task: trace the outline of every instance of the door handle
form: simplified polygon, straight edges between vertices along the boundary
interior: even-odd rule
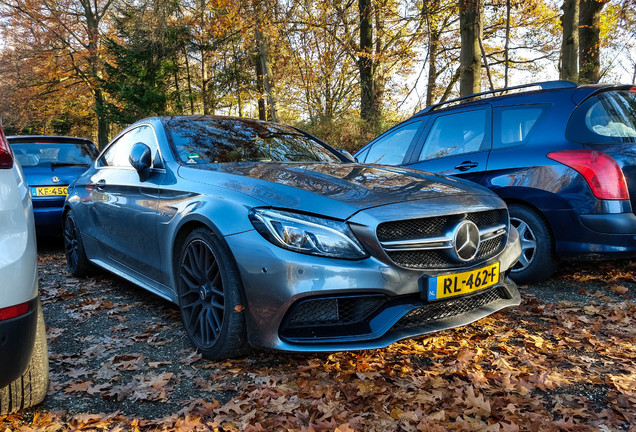
[[[473,168],[477,167],[479,164],[478,162],[469,161],[465,161],[455,166],[455,169],[462,171],[466,171]]]
[[[101,179],[95,185],[98,190],[103,190],[106,185],[106,181],[102,179]]]

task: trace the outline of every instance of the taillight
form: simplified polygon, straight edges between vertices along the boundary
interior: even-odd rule
[[[629,200],[629,193],[624,175],[618,163],[610,156],[602,152],[591,150],[566,150],[562,151],[552,152],[547,155],[549,158],[568,166],[578,172],[585,178],[593,193],[598,199],[615,200]]]
[[[29,306],[28,302],[4,308],[0,309],[0,321],[9,319],[17,317],[25,314],[29,311]]]
[[[1,128],[0,129],[0,169],[9,169],[13,167],[13,158],[10,150],[9,145]]]

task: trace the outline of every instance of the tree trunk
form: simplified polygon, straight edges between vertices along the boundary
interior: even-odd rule
[[[378,111],[379,105],[376,101],[376,93],[374,75],[373,44],[373,9],[371,0],[358,0],[360,27],[359,33],[360,37],[360,55],[358,61],[358,66],[360,78],[361,98],[360,112],[361,118],[367,122],[372,127],[376,125],[380,116]]]
[[[109,123],[105,106],[104,96],[99,87],[99,83],[102,78],[101,73],[101,68],[102,62],[98,50],[100,43],[100,34],[99,32],[100,18],[98,9],[93,10],[90,2],[85,0],[81,2],[84,12],[84,17],[86,20],[86,27],[89,39],[88,43],[89,65],[89,70],[92,77],[89,84],[92,88],[92,92],[95,102],[95,110],[97,119],[98,133],[98,148],[102,149],[106,146],[109,140]]]
[[[97,114],[98,136],[98,147],[100,150],[104,148],[109,141],[109,132],[110,126],[109,122],[106,117],[105,112],[105,102],[102,91],[97,88],[94,92],[95,106]]]
[[[563,33],[561,52],[561,58],[560,79],[578,82],[578,61],[579,39],[579,0],[565,0],[562,7],[563,14],[561,18]]]
[[[505,59],[504,82],[504,88],[507,88],[509,84],[509,49],[510,37],[511,15],[511,0],[506,0],[506,25],[505,44],[504,48],[505,54]]]
[[[187,83],[188,91],[188,97],[190,104],[190,114],[195,114],[194,103],[194,97],[192,87],[192,79],[190,69],[189,58],[188,53],[186,48],[183,48],[185,64],[186,68]]]
[[[589,83],[596,83],[600,78],[600,18],[602,10],[609,0],[580,0],[579,21],[579,81],[584,84]]]
[[[258,50],[257,53],[257,63],[260,63],[260,68],[262,79],[268,100],[268,113],[267,120],[277,121],[275,99],[273,93],[273,86],[271,78],[271,74],[269,64],[269,53],[268,46],[259,27],[260,23],[256,25],[256,41]],[[259,106],[259,112],[260,110],[260,104]]]
[[[483,0],[459,0],[460,26],[461,41],[460,60],[460,96],[467,96],[481,91],[481,59],[479,43],[482,28],[481,21],[483,6]]]
[[[428,78],[426,100],[426,106],[430,106],[434,103],[434,99],[437,88],[437,55],[440,41],[439,26],[435,13],[438,9],[439,4],[439,0],[423,2],[423,12],[426,18],[428,34]]]
[[[256,87],[258,95],[258,104],[259,120],[267,120],[267,112],[266,107],[265,100],[263,96],[265,93],[264,81],[262,63],[260,57],[260,51],[257,50],[254,54],[254,60],[256,75]]]

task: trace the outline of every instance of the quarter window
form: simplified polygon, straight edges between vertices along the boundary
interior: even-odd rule
[[[409,123],[378,139],[375,143],[371,145],[363,162],[369,163],[391,165],[398,165],[402,163],[405,157],[406,153],[422,122],[421,120]]]
[[[498,138],[495,139],[494,148],[502,148],[516,146],[524,143],[534,129],[543,113],[548,111],[546,106],[533,106],[531,107],[515,107],[499,108],[495,110],[495,115],[499,126],[498,131]]]
[[[433,124],[420,154],[419,160],[425,160],[474,152],[481,150],[486,134],[486,110],[475,110],[465,112],[443,115],[438,117]]]

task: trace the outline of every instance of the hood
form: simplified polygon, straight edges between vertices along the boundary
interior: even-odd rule
[[[408,201],[423,200],[443,196],[468,194],[493,195],[487,190],[477,185],[449,177],[396,167],[384,167],[356,164],[289,164],[267,163],[225,163],[217,164],[181,166],[178,173],[182,178],[229,189],[260,200],[269,206],[320,214],[340,219],[346,219],[360,210]]]

